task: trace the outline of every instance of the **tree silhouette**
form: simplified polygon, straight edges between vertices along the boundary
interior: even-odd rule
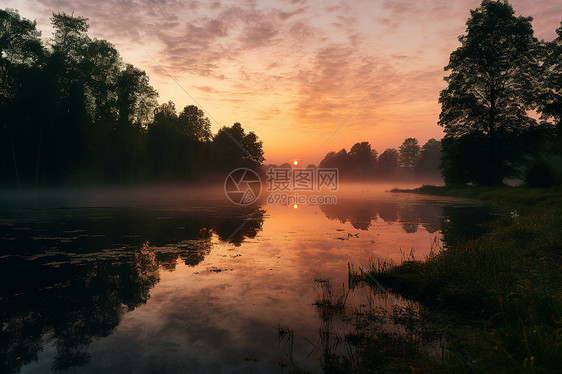
[[[541,114],[541,118],[544,120],[552,119],[556,127],[555,151],[562,154],[562,21],[561,26],[556,30],[557,38],[552,41],[543,44],[542,53],[542,61],[543,63],[541,73],[538,77],[539,83],[533,92],[537,93],[533,100],[535,105]]]
[[[388,148],[379,156],[378,161],[378,172],[382,175],[388,175],[388,174],[396,171],[399,167],[399,154],[397,150],[392,148]]]
[[[178,116],[180,126],[187,135],[195,141],[206,142],[211,139],[210,120],[207,118],[202,110],[196,106],[192,105],[187,105]]]
[[[372,173],[376,164],[377,158],[377,151],[371,148],[370,142],[358,142],[351,147],[349,154],[354,164],[354,171],[357,175],[364,176],[368,175]]]
[[[417,163],[419,159],[420,155],[420,147],[417,138],[406,138],[399,148],[399,161],[402,167],[409,169],[412,169]]]
[[[0,127],[1,165],[3,177],[15,184],[19,185],[30,178],[34,169],[36,160],[34,152],[29,151],[36,149],[41,141],[41,137],[37,131],[33,131],[35,124],[40,124],[42,132],[43,127],[41,103],[34,85],[43,81],[39,79],[41,70],[45,63],[46,53],[41,44],[40,33],[36,28],[36,23],[21,18],[17,12],[10,10],[0,10]],[[33,145],[24,150],[19,145],[23,142],[29,142]],[[34,104],[33,110],[29,110],[28,104],[31,99]]]
[[[421,148],[420,157],[415,167],[417,173],[424,174],[438,174],[441,162],[441,143],[433,138],[427,141]]]
[[[459,37],[461,46],[450,55],[449,64],[444,68],[451,73],[445,79],[449,86],[441,92],[439,101],[442,107],[438,125],[444,127],[446,135],[443,149],[445,159],[443,171],[447,181],[455,183],[476,182],[482,184],[501,184],[504,177],[513,175],[517,164],[528,150],[523,141],[523,137],[527,130],[536,126],[536,121],[528,115],[525,103],[525,90],[529,90],[532,83],[530,79],[536,69],[536,58],[537,42],[534,36],[530,18],[516,17],[510,4],[506,1],[484,0],[476,10],[472,10],[465,34]],[[476,167],[466,167],[468,163],[486,161]],[[471,173],[458,173],[461,168],[470,169]]]
[[[156,90],[152,87],[146,73],[131,64],[125,64],[112,44],[104,40],[91,39],[88,35],[88,19],[61,13],[52,14],[51,20],[54,32],[50,45],[44,48],[35,23],[20,17],[16,10],[0,10],[0,153],[0,185],[28,185],[106,183],[132,183],[159,180],[187,181],[234,165],[260,165],[263,161],[262,144],[254,133],[245,134],[239,125],[229,130],[235,135],[224,139],[231,143],[215,147],[211,143],[210,121],[199,107],[188,105],[179,113],[170,114],[171,104],[167,103],[168,108],[158,107]],[[240,149],[236,143],[242,144],[250,156],[237,153]],[[215,143],[220,144],[224,130]]]
[[[320,163],[319,166],[321,168],[335,168],[339,169],[339,173],[340,177],[346,178],[355,175],[355,161],[352,155],[344,148],[337,152],[329,152]],[[360,157],[360,152],[355,153]]]
[[[263,153],[263,144],[258,138],[254,132],[245,133],[245,131],[240,123],[235,123],[230,127],[225,126],[220,129],[213,139],[213,152],[216,162],[217,167],[221,168],[230,169],[237,167],[245,167],[256,168],[261,165],[264,160]]]

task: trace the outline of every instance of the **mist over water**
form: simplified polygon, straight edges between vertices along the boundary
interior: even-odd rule
[[[348,263],[361,267],[376,259],[400,261],[413,253],[418,259],[468,236],[480,235],[483,224],[494,216],[490,210],[470,201],[385,192],[391,188],[409,185],[353,183],[340,186],[337,204],[287,206],[263,202],[243,207],[232,204],[225,196],[222,186],[181,186],[4,192],[0,206],[1,283],[3,335],[0,353],[5,371],[26,373],[73,369],[79,372],[121,371],[260,372],[278,371],[287,365],[296,364],[313,372],[321,371],[320,353],[308,342],[316,342],[322,321],[314,304],[319,295],[318,279],[328,279],[336,288],[348,282]],[[367,301],[385,307],[392,307],[392,302],[374,296],[367,286],[354,291],[348,302],[359,305]],[[296,333],[290,353],[280,341],[280,331],[286,328]]]

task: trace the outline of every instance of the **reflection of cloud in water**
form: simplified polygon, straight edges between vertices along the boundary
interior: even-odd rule
[[[319,328],[316,308],[311,304],[316,292],[314,279],[329,276],[335,286],[347,281],[347,261],[366,264],[369,258],[400,258],[399,249],[415,249],[423,255],[437,233],[443,229],[443,236],[460,240],[471,225],[478,227],[482,214],[475,208],[437,200],[420,200],[401,195],[382,199],[340,199],[338,206],[322,206],[245,208],[199,203],[195,206],[184,203],[137,208],[119,204],[114,207],[5,211],[0,212],[0,239],[2,244],[0,318],[8,327],[0,338],[0,362],[7,364],[0,371],[47,371],[55,366],[60,369],[85,365],[84,372],[137,371],[245,372],[278,369],[277,326],[289,326],[303,337],[315,337]],[[295,342],[295,358],[304,360],[311,370],[318,370],[318,363],[314,355],[307,361],[303,359],[310,351],[310,344],[300,340]]]
[[[111,334],[126,312],[145,304],[150,296],[150,291],[160,279],[159,269],[174,271],[179,260],[189,266],[197,266],[211,252],[213,232],[221,240],[231,242],[239,246],[247,238],[255,238],[262,225],[263,210],[249,208],[201,214],[197,212],[160,211],[122,208],[106,208],[96,209],[81,208],[35,211],[3,212],[0,218],[0,236],[2,243],[1,281],[0,316],[5,328],[0,339],[0,360],[3,372],[16,372],[24,365],[36,360],[42,348],[44,335],[49,334],[56,351],[51,367],[57,371],[91,364],[88,348],[95,337],[104,337]],[[229,222],[238,226],[251,216],[241,230],[231,235]]]

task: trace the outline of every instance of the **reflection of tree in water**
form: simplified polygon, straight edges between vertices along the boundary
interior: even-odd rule
[[[379,217],[382,219],[386,222],[397,222],[399,218],[398,213],[398,204],[394,202],[381,202],[378,206],[377,205]]]
[[[338,220],[342,223],[350,222],[355,229],[362,230],[369,230],[373,220],[377,220],[379,217],[386,222],[400,222],[406,234],[416,232],[421,224],[428,232],[432,233],[439,230],[439,220],[441,213],[442,207],[438,206],[431,206],[420,204],[412,204],[397,202],[370,200],[363,201],[359,200],[339,200],[337,204],[319,206],[328,219]]]
[[[109,335],[117,325],[125,312],[134,309],[148,300],[150,289],[159,281],[158,268],[154,254],[146,245],[136,251],[123,254],[117,253],[104,258],[93,258],[78,262],[49,264],[49,259],[19,260],[17,265],[8,261],[1,266],[6,281],[2,281],[1,317],[4,328],[1,340],[2,371],[17,372],[22,365],[34,361],[41,350],[43,336],[50,333],[58,351],[52,367],[57,370],[63,370],[73,366],[83,366],[89,362],[89,354],[85,351],[94,337],[101,337]]]
[[[419,212],[416,208],[416,206],[407,205],[405,206],[400,206],[398,215],[399,217],[399,221],[403,229],[407,233],[414,233],[418,231],[419,224],[421,219]]]
[[[483,207],[465,206],[451,206],[443,204],[418,202],[417,203],[365,200],[339,199],[338,204],[330,205],[320,205],[320,209],[328,219],[337,220],[343,224],[349,222],[357,230],[369,230],[373,220],[380,218],[384,221],[400,223],[405,233],[416,233],[422,226],[428,233],[434,233],[441,230],[446,244],[453,245],[459,241],[465,240],[481,234],[483,230],[483,224],[492,220],[494,216],[491,209]]]
[[[498,217],[490,208],[480,207],[445,207],[441,224],[441,229],[443,237],[443,241],[448,248],[454,248],[459,244],[467,240],[474,239],[485,233],[486,225]]]
[[[371,221],[377,219],[378,207],[378,201],[372,201],[343,200],[339,199],[337,204],[325,205],[319,205],[321,210],[329,220],[337,220],[343,224],[349,222],[356,230],[368,230],[371,225]]]
[[[239,247],[246,238],[255,238],[258,233],[262,228],[265,210],[257,209],[252,211],[244,213],[233,218],[219,222],[219,224],[215,225],[213,230],[218,236],[220,240],[230,242]]]
[[[234,215],[182,212],[164,215],[153,211],[109,210],[84,210],[69,212],[49,212],[39,219],[36,212],[18,213],[18,217],[0,217],[0,238],[12,238],[2,250],[0,289],[0,319],[2,330],[0,337],[0,372],[17,373],[23,365],[36,361],[46,341],[52,341],[57,352],[51,367],[55,370],[65,370],[72,367],[89,365],[90,359],[88,348],[93,339],[110,335],[120,322],[124,314],[147,302],[151,289],[159,282],[159,269],[174,270],[178,259],[190,267],[199,264],[210,251],[213,231],[221,240],[240,245],[245,238],[254,238],[262,227],[263,210],[247,208]],[[229,228],[245,220],[249,218],[244,228],[230,237]]]

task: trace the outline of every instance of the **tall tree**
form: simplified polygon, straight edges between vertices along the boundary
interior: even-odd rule
[[[339,169],[339,174],[340,178],[347,178],[353,176],[356,172],[356,166],[355,161],[352,155],[344,147],[340,151],[336,152],[331,152],[327,153],[323,160],[320,162],[319,167],[322,168],[335,168]],[[355,151],[358,156],[361,153],[356,146]]]
[[[382,152],[378,159],[377,168],[378,171],[381,176],[386,176],[390,173],[397,171],[399,167],[399,154],[397,150],[392,148],[389,148]]]
[[[193,105],[187,105],[178,116],[180,126],[187,135],[194,140],[204,142],[209,141],[211,137],[211,132],[210,128],[211,122],[204,114],[203,110]]]
[[[211,165],[221,169],[233,166],[258,166],[264,161],[262,143],[254,132],[246,133],[239,123],[229,128],[223,128],[211,143],[210,121],[198,107],[188,106],[178,115],[172,102],[164,104],[155,113],[157,93],[151,85],[145,72],[129,64],[124,64],[118,52],[112,44],[104,40],[91,39],[87,33],[89,25],[86,18],[57,13],[52,15],[53,35],[48,46],[44,47],[35,23],[20,17],[16,10],[0,10],[0,184],[13,185],[26,185],[100,182],[125,183],[144,181],[154,177],[176,181],[191,180],[209,171]]]
[[[441,143],[433,138],[427,141],[421,148],[420,157],[415,167],[417,173],[424,174],[438,174],[441,162]]]
[[[371,144],[368,142],[358,142],[351,147],[349,154],[353,162],[356,173],[360,176],[365,177],[372,172],[376,164],[378,152],[371,148]]]
[[[178,123],[178,118],[175,105],[171,100],[166,103],[162,104],[155,110],[154,119],[148,128],[148,140],[150,147],[150,157],[152,165],[152,175],[160,179],[172,180],[177,178],[179,173],[179,168],[184,165],[183,155],[182,138],[185,136],[179,128]]]
[[[442,108],[438,124],[445,128],[444,156],[446,160],[443,171],[448,182],[475,182],[483,184],[500,184],[504,177],[512,175],[527,150],[521,141],[524,133],[537,125],[536,121],[527,114],[527,108],[524,103],[525,91],[531,87],[533,72],[536,68],[537,41],[534,36],[530,17],[516,17],[509,1],[483,0],[479,8],[471,11],[471,17],[468,19],[466,33],[458,38],[462,45],[451,54],[449,63],[444,69],[451,72],[445,79],[449,86],[441,92],[439,101]],[[484,159],[488,161],[473,169],[473,174],[459,173],[457,169],[468,169],[465,164]],[[453,148],[460,143],[466,144],[470,143],[475,146],[469,153],[461,154]],[[523,147],[516,147],[519,143]]]
[[[411,169],[415,167],[419,159],[420,155],[420,148],[418,140],[415,138],[406,138],[403,142],[399,148],[399,161],[402,167],[407,169]]]
[[[542,74],[539,75],[538,87],[534,90],[537,94],[534,99],[535,105],[541,114],[542,120],[552,120],[556,128],[555,149],[558,153],[562,153],[562,21],[561,26],[556,30],[557,36],[553,41],[549,42],[543,43],[542,66]]]
[[[119,53],[112,44],[104,40],[93,40],[87,44],[85,52],[85,58],[81,64],[81,68],[85,71],[87,78],[87,94],[88,108],[91,114],[93,121],[97,123],[110,121],[116,117],[117,109],[117,82],[122,70],[123,64]]]
[[[36,22],[21,18],[17,11],[8,9],[4,10],[0,10],[0,57],[3,69],[7,63],[16,64],[23,64],[34,65],[44,57],[45,53],[40,39],[41,33],[36,28]]]
[[[51,22],[55,30],[53,38],[53,49],[55,53],[59,53],[65,57],[67,63],[77,63],[81,62],[85,55],[85,51],[90,40],[87,34],[89,27],[87,18],[71,16],[63,12],[55,14],[51,17]]]
[[[319,167],[322,168],[326,168],[335,167],[335,163],[334,162],[336,154],[336,152],[332,151],[331,151],[326,154],[326,155],[321,161],[319,164]]]
[[[231,127],[223,126],[213,138],[213,151],[216,164],[219,169],[230,169],[236,167],[244,167],[257,168],[263,163],[264,159],[263,144],[254,132],[250,132],[247,134],[240,123],[234,123]]]
[[[122,71],[117,79],[117,99],[119,122],[120,126],[129,124],[134,125],[140,128],[146,128],[147,124],[151,121],[157,102],[156,98],[158,94],[155,89],[150,85],[148,77],[144,71],[137,68],[130,64],[127,64],[125,69]]]
[[[42,72],[48,52],[43,48],[40,38],[40,33],[36,28],[36,23],[22,18],[15,10],[0,10],[0,165],[1,180],[13,181],[18,185],[29,182],[37,165],[37,159],[42,138],[44,104],[41,87],[42,80]]]
[[[52,116],[45,132],[45,143],[43,155],[45,166],[43,171],[48,183],[53,182],[68,182],[71,177],[83,171],[87,156],[87,147],[92,115],[87,111],[87,76],[82,68],[82,64],[85,58],[87,46],[90,40],[87,34],[88,27],[87,18],[70,16],[64,13],[58,13],[51,16],[51,23],[54,29],[51,45],[52,50],[45,68],[48,89],[55,98],[52,103],[53,107]]]

